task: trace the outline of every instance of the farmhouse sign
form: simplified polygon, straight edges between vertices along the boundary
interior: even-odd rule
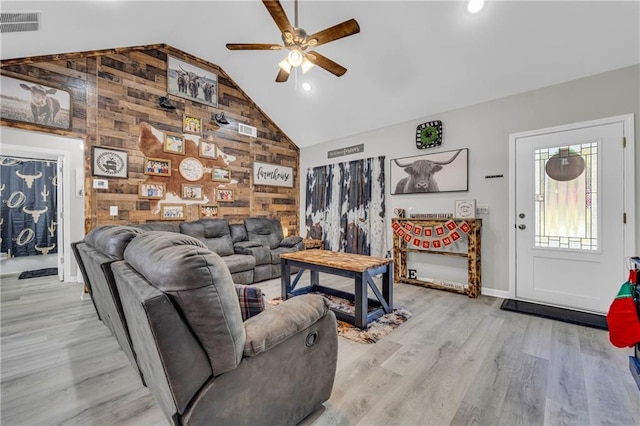
[[[254,162],[253,167],[253,181],[255,185],[267,185],[274,186],[293,187],[293,168],[285,166]]]
[[[364,144],[358,144],[360,145],[356,145],[339,149],[328,151],[328,158],[333,158],[341,156],[347,155],[364,152]]]

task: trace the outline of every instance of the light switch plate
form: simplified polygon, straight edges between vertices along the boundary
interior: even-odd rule
[[[108,180],[104,179],[93,179],[93,188],[96,189],[108,189]]]
[[[487,204],[477,204],[476,209],[476,214],[488,214],[489,212],[489,205]]]
[[[117,216],[118,214],[118,207],[116,206],[110,206],[110,215],[113,216]]]

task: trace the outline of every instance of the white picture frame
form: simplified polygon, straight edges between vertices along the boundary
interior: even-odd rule
[[[458,219],[470,219],[475,218],[476,210],[476,200],[475,199],[471,200],[455,200],[455,210],[454,217]]]

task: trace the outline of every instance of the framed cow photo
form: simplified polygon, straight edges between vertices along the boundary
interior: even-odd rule
[[[218,107],[218,83],[216,74],[170,56],[169,55],[167,71],[168,93],[173,95],[192,100],[215,107]]]
[[[447,151],[417,156],[394,159],[390,160],[390,171],[391,195],[397,195],[402,194],[468,191],[468,148]]]
[[[70,92],[25,80],[17,79],[2,75],[0,79],[2,90],[0,94],[0,118],[12,121],[62,129],[71,129],[72,108]]]

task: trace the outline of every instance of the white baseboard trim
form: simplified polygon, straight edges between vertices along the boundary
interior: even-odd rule
[[[512,298],[509,291],[499,290],[487,288],[482,288],[481,294],[484,295],[501,298],[506,299]]]

